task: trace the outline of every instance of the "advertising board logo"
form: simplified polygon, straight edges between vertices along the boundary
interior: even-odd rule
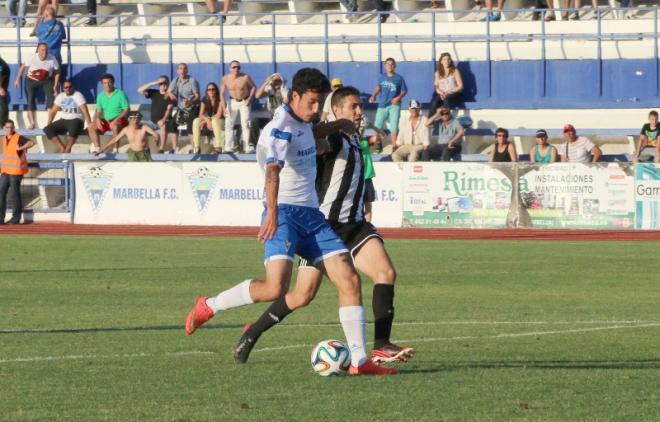
[[[109,173],[103,170],[102,167],[97,166],[91,168],[85,173],[83,173],[82,178],[83,183],[92,207],[93,211],[98,211],[102,204],[104,198],[112,179],[112,174]]]
[[[199,167],[196,172],[188,175],[188,179],[190,183],[199,211],[203,212],[206,210],[219,177],[213,173],[206,167]]]

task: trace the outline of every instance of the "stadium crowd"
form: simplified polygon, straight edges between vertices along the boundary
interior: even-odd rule
[[[229,73],[223,77],[219,85],[210,80],[201,94],[198,80],[188,73],[188,67],[184,62],[177,65],[177,76],[170,82],[168,76],[162,75],[138,88],[138,92],[151,101],[149,118],[142,122],[157,132],[156,148],[159,153],[165,152],[169,141],[172,147],[166,152],[177,153],[180,133],[185,131],[190,137],[191,153],[202,153],[202,137],[213,137],[211,153],[254,153],[259,130],[267,120],[253,116],[254,103],[265,98],[263,107],[271,118],[279,105],[288,102],[289,92],[284,75],[277,73],[268,76],[258,88],[247,72],[242,71],[240,63],[235,60],[229,63]],[[377,106],[374,124],[365,120],[375,152],[382,153],[384,144],[391,144],[389,152],[393,161],[460,161],[465,129],[472,123],[467,119],[455,117],[463,88],[462,78],[449,53],[443,53],[438,60],[433,79],[433,89],[427,116],[422,115],[422,103],[417,99],[408,100],[407,113],[402,113],[402,104],[407,93],[405,77],[395,72],[396,62],[392,57],[384,61],[384,71],[367,100]],[[126,93],[116,87],[114,75],[104,74],[100,79],[103,90],[97,95],[94,116],[89,112],[84,96],[74,89],[74,80],[66,79],[60,92],[60,57],[53,55],[46,40],[39,42],[36,53],[29,57],[19,68],[14,84],[18,89],[23,81],[27,94],[28,131],[36,128],[36,92],[42,89],[48,113],[48,121],[42,132],[64,153],[69,153],[78,137],[86,132],[91,140],[91,153],[101,152],[101,135],[109,131],[113,138],[108,142],[117,146],[121,132],[129,123],[130,104]],[[560,146],[549,145],[547,131],[540,128],[536,134],[537,144],[529,152],[530,161],[542,163],[559,161],[580,162],[597,162],[603,154],[600,148],[584,136],[578,136],[572,124],[566,124],[563,129],[566,143]],[[658,113],[652,110],[640,133],[639,142],[633,156],[634,161],[657,161],[660,156],[657,131]],[[519,154],[504,128],[497,128],[495,143],[489,154],[490,162],[516,162]],[[0,57],[0,120],[3,124],[8,118],[9,107],[7,92],[10,73],[8,64]],[[327,96],[320,121],[331,121],[335,118],[329,106],[333,92]],[[342,87],[341,77],[332,79],[332,90]],[[41,25],[48,25],[53,7],[47,7],[48,13]],[[66,144],[61,141],[60,136],[66,136]],[[240,122],[238,137],[235,127]]]

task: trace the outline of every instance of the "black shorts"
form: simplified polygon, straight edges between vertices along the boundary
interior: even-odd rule
[[[337,235],[342,239],[349,251],[352,258],[354,258],[360,247],[373,237],[377,238],[383,243],[383,238],[377,230],[371,223],[364,221],[361,222],[351,223],[328,222]],[[305,267],[314,266],[304,259],[300,258],[299,267]]]
[[[73,119],[60,119],[55,121],[43,128],[43,130],[48,139],[52,138],[59,135],[63,135],[67,134],[71,137],[76,138],[83,132],[84,128],[84,122],[80,119],[77,118]]]
[[[165,125],[167,134],[176,133],[178,133],[178,129],[176,124],[175,119],[171,118],[167,120],[166,119]],[[151,128],[158,132],[160,128],[158,125],[158,122],[151,121],[152,125]]]
[[[370,202],[374,202],[376,199],[375,189],[373,183],[373,179],[367,179],[366,181],[365,179],[364,192],[364,202],[366,203]]]

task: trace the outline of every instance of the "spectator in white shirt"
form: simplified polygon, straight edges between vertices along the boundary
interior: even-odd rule
[[[34,129],[36,125],[36,89],[42,86],[45,96],[46,108],[50,108],[53,103],[54,96],[59,93],[60,66],[57,60],[53,56],[48,53],[48,46],[44,43],[38,43],[37,52],[32,56],[20,67],[15,83],[15,87],[19,88],[21,79],[27,67],[28,71],[26,78],[27,105],[29,125],[26,129],[30,130]]]
[[[84,130],[85,122],[89,128],[92,122],[86,103],[86,100],[80,92],[75,90],[72,80],[65,80],[63,84],[63,92],[58,95],[54,101],[54,105],[49,109],[48,116],[48,122],[44,130],[45,136],[58,146],[61,153],[70,153],[72,148],[78,137]],[[67,135],[67,141],[66,146],[61,142],[60,135]],[[53,121],[59,111],[61,111],[59,120]]]
[[[567,143],[559,147],[558,150],[561,158],[561,162],[592,163],[598,162],[602,154],[600,148],[587,138],[582,136],[578,137],[576,134],[576,130],[572,124],[566,124],[563,129],[564,138],[567,140]]]
[[[421,115],[421,106],[418,100],[410,100],[408,116],[402,116],[399,125],[399,130],[398,147],[392,152],[392,160],[398,162],[406,160],[412,162],[419,160],[424,147],[429,145],[430,129],[427,125],[427,117]]]

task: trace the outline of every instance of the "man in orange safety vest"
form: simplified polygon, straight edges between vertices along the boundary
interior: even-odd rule
[[[20,185],[24,175],[28,172],[28,165],[26,155],[27,150],[34,145],[33,141],[19,134],[15,130],[15,126],[13,120],[7,120],[4,125],[5,134],[1,136],[2,142],[2,158],[0,162],[0,225],[9,224],[20,224],[22,212],[22,201],[20,189]],[[7,193],[11,187],[14,200],[12,211],[12,217],[9,221],[5,222],[6,203]]]

